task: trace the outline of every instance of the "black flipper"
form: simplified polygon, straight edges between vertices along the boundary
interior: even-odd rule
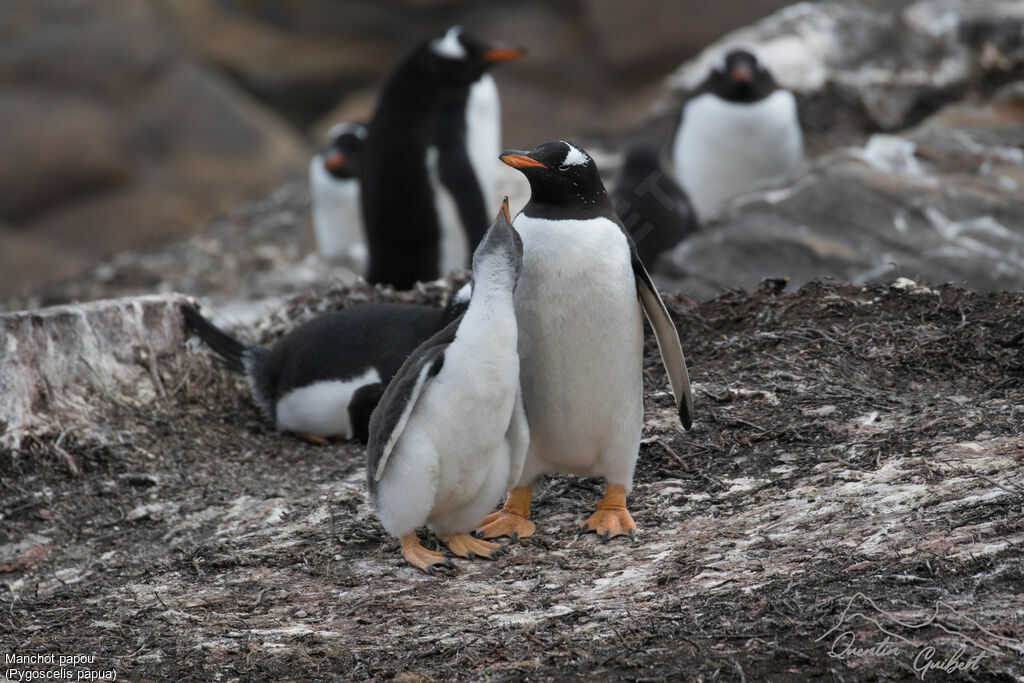
[[[361,443],[367,443],[369,438],[369,424],[371,415],[383,396],[386,386],[382,381],[360,387],[353,395],[349,403],[348,411],[352,428],[353,437]]]
[[[637,253],[636,245],[620,221],[615,217],[629,244],[638,297],[647,318],[653,330],[675,399],[680,420],[685,429],[689,430],[692,426],[694,410],[690,383],[683,353],[677,330],[655,286]]]
[[[466,233],[470,255],[474,252],[489,227],[487,211],[484,198],[464,141],[441,140],[439,151],[439,175],[442,183],[456,201],[460,219]]]
[[[431,379],[437,375],[443,366],[445,351],[454,339],[462,316],[415,349],[388,385],[370,419],[366,469],[369,488],[374,496],[388,458],[403,431],[420,395]]]

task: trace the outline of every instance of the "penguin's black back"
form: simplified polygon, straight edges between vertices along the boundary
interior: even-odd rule
[[[407,304],[366,304],[315,318],[285,335],[270,350],[266,365],[260,369],[253,368],[254,374],[260,374],[259,383],[274,388],[274,403],[291,390],[324,380],[347,380],[363,374],[371,368],[376,369],[385,385],[417,345],[440,329],[445,312],[437,308]]]
[[[627,150],[622,170],[611,196],[612,202],[621,221],[636,243],[638,255],[646,268],[652,269],[659,256],[699,229],[699,222],[684,190],[662,166],[658,146],[653,141],[642,139],[633,142]]]
[[[417,67],[415,53],[396,69],[385,86],[372,121],[362,155],[361,184],[361,202],[370,256],[367,278],[370,283],[389,283],[400,289],[408,289],[418,280],[430,280],[438,278],[440,227],[426,164],[427,149],[432,145],[438,112],[449,87],[436,81]]]

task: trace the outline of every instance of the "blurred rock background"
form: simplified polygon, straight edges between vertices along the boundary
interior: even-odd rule
[[[574,137],[596,152],[607,181],[615,176],[619,145],[638,131],[669,139],[681,98],[702,77],[715,53],[727,44],[754,45],[782,83],[796,92],[811,161],[807,174],[791,188],[743,199],[718,223],[687,241],[663,262],[661,283],[700,298],[730,287],[755,287],[763,276],[791,276],[796,284],[824,274],[858,282],[908,276],[987,289],[1024,287],[1024,94],[1018,85],[1024,76],[1024,3],[1019,0],[869,0],[791,3],[780,0],[648,0],[637,4],[614,0],[391,0],[4,0],[0,28],[0,310],[85,298],[173,290],[238,300],[299,292],[346,277],[311,258],[305,173],[310,155],[331,122],[369,118],[380,81],[416,40],[457,22],[484,36],[518,41],[528,48],[528,58],[495,70],[502,96],[505,142],[523,147],[551,137]]]
[[[427,33],[457,23],[486,36],[519,41],[529,48],[529,58],[497,72],[504,106],[505,139],[528,147],[543,138],[607,133],[632,126],[664,91],[663,76],[723,33],[785,5],[784,0],[674,1],[563,0],[554,2],[491,0],[4,0],[0,21],[0,298],[80,272],[123,249],[148,247],[200,231],[217,213],[304,174],[310,153],[331,121],[366,119],[372,111],[376,88],[398,59]]]

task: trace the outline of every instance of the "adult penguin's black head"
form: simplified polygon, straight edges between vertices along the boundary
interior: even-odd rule
[[[507,150],[500,155],[501,161],[525,174],[531,188],[531,200],[525,211],[530,216],[538,215],[535,210],[538,206],[559,207],[564,210],[554,212],[568,218],[582,218],[611,213],[611,205],[595,162],[585,151],[576,145],[565,141],[547,141],[527,151]]]
[[[735,49],[723,55],[698,90],[705,92],[710,92],[723,99],[735,102],[749,103],[758,101],[772,94],[779,87],[771,74],[752,53],[742,49]]]
[[[358,177],[360,169],[362,150],[367,134],[367,130],[363,125],[343,123],[334,126],[329,130],[327,145],[320,150],[320,155],[325,171],[336,179],[349,179]]]
[[[489,69],[497,64],[518,59],[526,53],[522,47],[508,43],[486,42],[466,32],[459,26],[455,26],[442,33],[433,36],[420,45],[413,57],[413,61],[422,72],[442,82],[453,84],[470,84],[476,81]]]

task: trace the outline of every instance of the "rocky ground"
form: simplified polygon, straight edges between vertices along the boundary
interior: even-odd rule
[[[681,432],[651,338],[646,353],[646,424],[631,508],[642,532],[635,543],[574,534],[602,492],[599,481],[553,476],[534,501],[538,532],[498,561],[459,561],[452,576],[428,577],[405,564],[366,503],[361,447],[345,443],[320,448],[275,432],[261,419],[244,386],[185,338],[171,297],[154,306],[167,326],[132,385],[94,393],[81,422],[51,421],[21,432],[0,451],[0,619],[5,653],[94,656],[78,670],[116,670],[120,680],[389,679],[537,679],[909,680],[922,673],[938,681],[940,663],[962,680],[1018,680],[1024,673],[1024,440],[1019,429],[1024,413],[1024,294],[975,294],[950,287],[928,288],[907,281],[865,288],[817,281],[787,295],[775,280],[753,293],[734,291],[703,302],[667,296],[691,366],[698,411],[693,431]],[[317,310],[396,296],[359,285],[294,298],[253,331],[264,342]],[[402,298],[437,304],[451,288],[440,283]],[[124,359],[140,341],[119,339]],[[54,324],[37,315],[41,331]]]

